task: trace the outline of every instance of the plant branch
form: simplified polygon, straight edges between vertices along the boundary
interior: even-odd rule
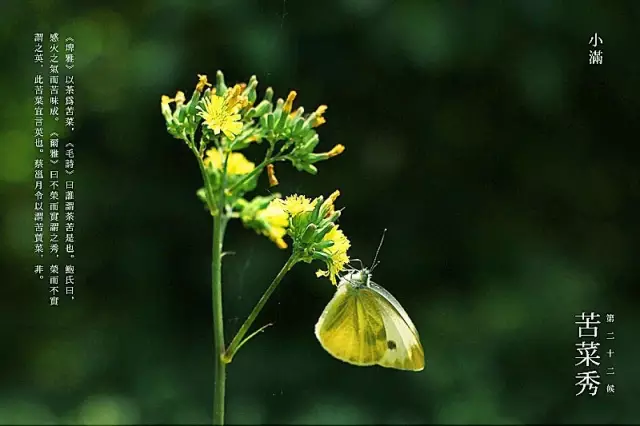
[[[226,363],[230,363],[241,345],[245,343],[248,339],[257,333],[257,332],[243,340],[244,337],[255,320],[261,311],[271,295],[274,292],[284,276],[293,266],[299,259],[298,255],[294,252],[289,258],[255,306],[231,342],[223,356],[223,361]]]
[[[268,165],[278,160],[278,157],[272,157],[274,146],[275,145],[271,144],[267,151],[264,160],[259,164],[249,173],[243,176],[243,178],[239,180],[227,190],[231,193],[245,183],[257,175]]]
[[[207,201],[207,205],[211,214],[213,215],[215,211],[215,199],[212,188],[210,183],[209,176],[204,165],[202,157],[199,152],[195,147],[194,143],[192,138],[190,146],[192,151],[196,157],[205,187],[205,192]]]

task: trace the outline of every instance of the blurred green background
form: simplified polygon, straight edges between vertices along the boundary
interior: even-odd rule
[[[228,370],[227,415],[228,423],[449,423],[639,423],[637,396],[640,391],[637,297],[640,175],[638,146],[639,64],[637,44],[640,9],[638,2],[457,2],[340,0],[320,3],[286,0],[87,2],[5,1],[0,8],[0,42],[4,53],[0,76],[4,101],[0,106],[0,260],[3,288],[0,423],[199,424],[210,422],[213,386],[210,268],[211,223],[195,193],[201,182],[198,168],[186,146],[166,133],[159,97],[183,89],[189,96],[200,72],[212,76],[221,68],[230,84],[258,75],[260,96],[269,85],[283,98],[293,88],[308,111],[327,103],[326,124],[319,128],[322,151],[343,143],[346,153],[320,165],[315,177],[279,165],[280,193],[328,194],[340,188],[341,225],[352,242],[351,256],[370,262],[384,227],[389,228],[374,279],[398,297],[418,326],[428,366],[420,373],[352,367],[329,356],[314,338],[313,327],[334,289],[313,274],[318,265],[298,265],[286,278],[255,324],[276,323],[239,352]],[[64,139],[76,143],[76,299],[49,308],[46,285],[34,277],[33,232],[33,32],[55,32],[76,38],[76,131]],[[228,230],[225,249],[237,252],[223,263],[227,342],[288,256],[266,239],[234,222]],[[615,341],[601,341],[616,352],[601,363],[602,387],[596,397],[575,396],[576,315],[583,311],[615,314]],[[603,65],[588,65],[589,41],[596,31],[602,39]],[[254,146],[247,155],[258,161],[265,146]],[[603,374],[608,365],[615,365],[615,377]],[[604,394],[608,383],[615,384],[615,395]],[[263,177],[258,194],[270,191]]]

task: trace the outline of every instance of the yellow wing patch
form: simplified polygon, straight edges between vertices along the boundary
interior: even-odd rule
[[[380,316],[376,301],[373,295],[361,292],[345,284],[339,286],[335,294],[323,312],[315,327],[315,334],[324,349],[333,356],[345,362],[360,366],[376,365],[382,358],[387,349],[384,320]]]
[[[335,294],[323,312],[315,327],[316,336],[325,350],[338,359],[359,366],[379,365],[384,367],[414,371],[421,371],[424,367],[424,352],[416,329],[408,315],[396,299],[383,288],[373,283],[368,287],[354,287],[346,282],[339,285]]]
[[[394,368],[403,370],[420,371],[424,369],[424,352],[417,333],[412,325],[406,323],[404,317],[394,306],[394,305],[386,300],[379,300],[380,309],[385,312],[381,315],[384,320],[387,339],[387,349],[378,364],[384,367]]]

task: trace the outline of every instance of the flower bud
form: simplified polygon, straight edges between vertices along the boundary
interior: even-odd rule
[[[198,103],[201,99],[202,93],[196,89],[197,90],[194,90],[191,98],[187,104],[187,111],[190,116],[197,116],[197,107]]]
[[[324,262],[328,264],[331,260],[331,256],[324,251],[320,250],[315,250],[313,254],[314,259],[316,259]],[[319,275],[317,274],[317,276],[321,276]]]
[[[219,69],[216,73],[216,91],[218,95],[223,96],[227,89],[227,87],[225,83],[224,74]]]
[[[253,118],[257,116],[256,109],[255,107],[250,107],[245,114],[245,118]]]
[[[272,108],[272,103],[266,100],[262,100],[255,108],[256,112],[256,116],[261,116],[269,112],[271,112]]]
[[[266,128],[272,131],[275,125],[275,118],[274,113],[269,113],[267,114],[266,115]]]
[[[329,240],[324,240],[326,241],[321,241],[315,245],[315,249],[321,251],[321,250],[325,250],[331,247],[336,244],[334,242]],[[321,234],[319,231],[317,234],[320,238],[324,237],[325,234],[326,236],[326,232]],[[327,232],[331,229],[330,226],[327,230]]]
[[[291,127],[291,135],[296,136],[300,135],[304,124],[304,119],[302,115],[305,109],[301,107],[289,116],[292,118]]]
[[[304,112],[304,108],[303,107],[299,107],[297,110],[290,113],[290,118],[293,119],[297,117],[299,117],[301,118]]]
[[[292,108],[293,102],[297,94],[296,91],[290,91],[285,103],[284,102],[283,109],[284,113],[288,114],[291,112]]]
[[[303,140],[301,148],[305,151],[307,152],[311,152],[316,147],[319,142],[319,136],[314,130],[314,132],[310,132]]]
[[[304,132],[312,128],[312,124],[315,122],[316,118],[316,113],[314,112],[310,114],[304,122],[301,131]]]
[[[324,200],[324,196],[319,196],[316,198],[316,202],[313,210],[311,214],[311,220],[314,221],[318,221],[320,217],[320,211]]]
[[[299,170],[307,172],[313,175],[317,174],[318,170],[316,167],[311,164],[305,163],[303,163],[298,165],[295,167]]]
[[[264,129],[268,129],[268,124],[267,115],[269,114],[263,114],[265,115],[261,115],[259,119],[260,126]]]
[[[178,124],[183,125],[186,116],[186,112],[187,108],[181,107],[177,107],[175,112],[174,113],[174,117],[175,117]]]
[[[169,105],[173,100],[166,95],[162,95],[161,100],[161,111],[167,122],[167,123],[171,123],[173,120],[171,109]]]
[[[276,106],[273,112],[274,118],[274,126],[270,128],[275,131],[278,131],[277,127],[280,126],[280,120],[283,115],[283,111],[284,101],[283,99],[279,98],[276,103]]]
[[[246,89],[244,94],[247,98],[250,105],[253,105],[257,97],[257,92],[256,90],[258,83],[257,77],[254,75],[252,75],[249,81],[249,83],[247,89]]]
[[[270,186],[277,186],[279,183],[275,175],[274,166],[273,164],[268,164],[267,167],[267,171],[268,179]]]
[[[319,211],[319,217],[324,218],[329,216],[334,213],[335,209],[334,208],[334,204],[335,200],[339,197],[341,191],[336,190],[323,202],[321,207]]]
[[[274,89],[273,91],[272,87],[268,87],[265,92],[265,95],[264,100],[271,102],[273,98],[274,94]]]
[[[317,229],[317,225],[313,224],[315,223],[310,223],[306,228],[301,237],[301,241],[305,244],[309,244],[314,239],[314,235]]]
[[[330,230],[335,226],[333,222],[325,220],[322,221],[322,226],[320,226],[317,233],[318,239],[322,239],[326,233]]]
[[[280,132],[285,128],[286,122],[291,119],[290,118],[289,114],[287,113],[283,110],[280,115],[279,119],[275,127],[275,132]]]

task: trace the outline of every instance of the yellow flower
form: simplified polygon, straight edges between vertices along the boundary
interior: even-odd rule
[[[179,90],[176,94],[175,98],[171,98],[166,95],[162,95],[161,98],[161,102],[162,106],[168,105],[173,102],[177,102],[176,103],[178,107],[182,105],[183,105],[186,100],[186,98],[183,92]]]
[[[293,102],[297,94],[295,91],[290,91],[290,92],[283,106],[283,112],[286,113],[290,113],[291,111]]]
[[[178,111],[184,104],[186,100],[184,93],[181,91],[177,91],[175,98],[171,98],[166,95],[161,95],[161,109],[162,113],[167,121],[170,122],[175,121],[173,117],[174,113],[171,111],[170,104],[174,102],[176,103],[176,111]]]
[[[161,98],[161,111],[163,115],[168,123],[172,121],[172,112],[170,107],[170,103],[173,102],[173,99],[166,95],[162,95]]]
[[[164,107],[164,105],[169,105],[172,101],[173,103],[173,99],[166,95],[162,95],[161,98],[161,103]]]
[[[201,93],[204,89],[206,85],[207,86],[211,87],[211,85],[212,84],[208,83],[207,75],[202,75],[198,74],[199,81],[198,82],[196,86],[196,90]]]
[[[255,164],[247,159],[243,154],[236,152],[231,152],[227,162],[227,175],[238,175],[250,173],[255,168]],[[211,148],[206,153],[206,157],[204,160],[204,164],[215,169],[222,169],[224,158],[217,148]]]
[[[183,105],[186,100],[186,98],[184,92],[180,91],[178,91],[174,99],[178,108]]]
[[[227,91],[224,96],[217,96],[212,89],[210,98],[204,98],[204,108],[200,108],[200,116],[205,120],[205,124],[217,135],[222,131],[227,138],[231,140],[235,139],[235,136],[241,132],[243,126],[241,120],[241,116],[239,113],[240,108],[246,105],[247,101],[246,97],[241,96],[242,89],[242,85],[237,85]]]
[[[308,212],[313,210],[316,204],[316,200],[311,200],[304,196],[295,194],[282,199],[276,199],[271,202],[271,204],[275,204],[277,205],[290,215],[293,216],[304,212]]]
[[[320,105],[315,112],[316,115],[314,123],[311,125],[314,127],[320,126],[320,125],[325,123],[327,121],[326,120],[323,116],[327,109],[327,105]]]
[[[331,194],[321,207],[325,213],[324,217],[328,217],[332,215],[335,211],[334,205],[335,201],[338,197],[340,195],[340,191],[336,190]]]
[[[328,276],[333,284],[336,284],[336,275],[343,270],[345,265],[349,262],[349,258],[347,252],[350,246],[350,242],[341,230],[336,225],[324,236],[323,241],[331,241],[335,244],[323,251],[329,256],[328,269],[326,270],[319,270],[315,273],[317,277]]]
[[[247,97],[242,95],[242,93],[246,87],[246,83],[237,84],[225,93],[225,98],[227,102],[229,108],[235,108],[238,110],[248,105],[248,101]]]
[[[335,156],[339,155],[344,152],[345,148],[344,145],[340,144],[336,144],[331,150],[327,152],[329,158],[335,157]]]
[[[260,221],[264,226],[262,234],[266,236],[277,245],[278,248],[283,249],[287,249],[287,244],[283,238],[286,234],[286,228],[289,223],[289,215],[278,204],[270,203],[266,208],[259,211],[256,215],[256,219]]]

